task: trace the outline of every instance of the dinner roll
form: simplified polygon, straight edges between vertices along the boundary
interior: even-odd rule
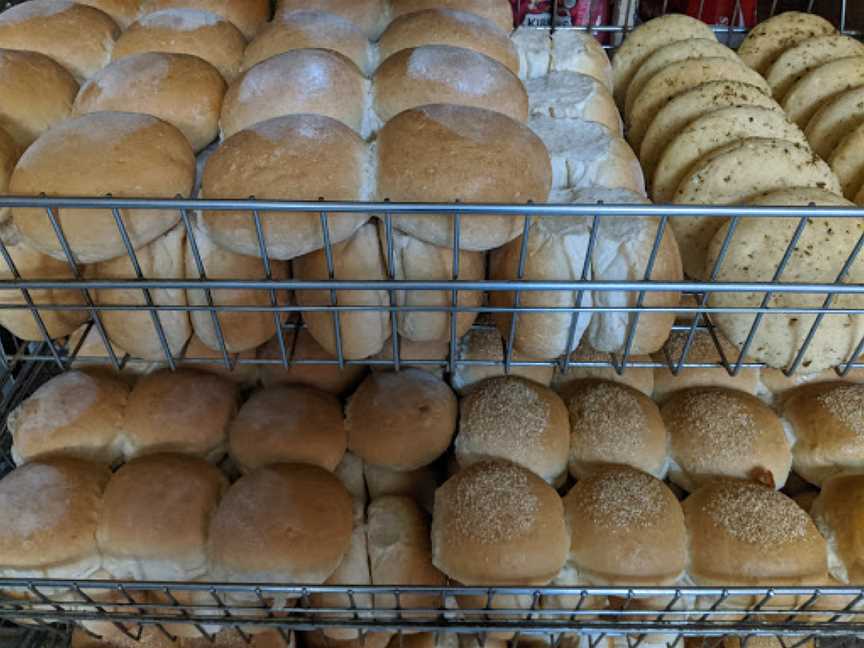
[[[116,61],[128,56],[144,52],[168,52],[194,55],[212,64],[229,84],[237,76],[246,42],[242,34],[232,23],[209,11],[182,8],[164,10],[144,15],[119,37],[113,49],[112,60]]]
[[[40,136],[46,130],[69,117],[78,89],[78,84],[73,76],[62,66],[47,56],[35,52],[0,49],[0,93],[5,98],[0,109],[0,128],[10,135],[22,151]]]
[[[833,33],[837,31],[830,22],[818,15],[809,13],[788,11],[776,15],[762,22],[751,30],[738,49],[738,54],[747,65],[763,74],[767,72],[775,60],[786,50],[800,43],[822,35]]]
[[[378,165],[377,198],[398,201],[449,202],[542,202],[546,200],[551,184],[551,168],[548,154],[541,140],[525,126],[499,113],[474,107],[436,104],[404,111],[388,122],[378,133],[377,146]],[[522,230],[522,218],[504,215],[466,217],[461,221],[460,244],[466,250],[483,250],[497,247],[516,237]],[[393,216],[395,227],[430,243],[447,246],[452,244],[452,222],[438,214]]]
[[[502,376],[483,381],[462,400],[460,407],[459,431],[455,439],[455,454],[460,466],[464,468],[478,462],[493,459],[500,459],[512,462],[530,470],[551,484],[559,484],[566,475],[570,435],[568,412],[562,400],[549,388],[517,376]]]
[[[842,381],[856,383],[864,383],[864,368],[851,368],[847,374],[841,377],[833,367],[819,372],[797,373],[787,376],[782,370],[762,367],[759,372],[760,386],[763,397],[768,397],[775,405],[782,404],[787,397],[794,394],[798,387],[813,383],[821,383]]]
[[[377,40],[379,36],[389,21],[389,6],[385,0],[317,0],[314,4],[316,10],[340,16],[356,25],[366,36],[370,40]],[[283,19],[298,10],[308,9],[310,4],[307,0],[278,0],[277,4],[275,20]]]
[[[786,437],[779,417],[759,399],[747,393],[719,387],[700,387],[677,392],[669,397],[660,410],[669,435],[672,463],[669,469],[670,480],[690,492],[720,477],[724,477],[755,481],[777,489],[784,487],[792,464],[790,444]]]
[[[864,509],[864,475],[833,475],[824,481],[821,492],[813,503],[811,511],[814,521],[827,540],[828,552],[828,567],[831,575],[842,583],[858,583],[864,575],[862,559],[864,552],[859,531]]]
[[[353,504],[354,509],[353,513],[355,521],[365,518],[365,507],[368,497],[366,486],[364,480],[364,463],[360,458],[349,452],[345,452],[340,462],[335,469],[334,473],[345,486],[354,501]]]
[[[768,69],[765,76],[774,93],[775,98],[781,100],[795,83],[810,70],[823,64],[839,58],[864,54],[864,44],[852,37],[834,33],[807,39],[792,47],[786,48]]]
[[[790,120],[797,124],[803,129],[822,106],[840,93],[864,83],[864,55],[859,55],[840,58],[823,64],[807,72],[794,84],[783,98],[782,105]]]
[[[455,432],[458,406],[457,399],[446,383],[427,372],[415,369],[406,369],[399,372],[375,372],[366,377],[348,402],[346,410],[346,425],[348,433],[348,448],[368,463],[400,470],[413,470],[431,463],[447,450]],[[406,429],[410,429],[412,434],[406,434]]]
[[[131,388],[139,376],[162,367],[161,363],[142,360],[130,357],[127,352],[109,341],[107,348],[98,328],[95,324],[85,323],[73,332],[67,340],[66,348],[75,355],[70,367],[84,371],[90,375],[101,375],[120,380]],[[120,365],[119,370],[114,368],[108,350],[108,346],[112,350],[117,361]]]
[[[552,389],[559,393],[565,393],[568,385],[572,383],[587,379],[596,379],[622,383],[639,391],[650,397],[654,391],[654,369],[649,367],[633,366],[628,365],[620,375],[613,367],[607,365],[612,361],[609,354],[595,351],[583,340],[582,344],[570,355],[571,362],[600,363],[608,366],[569,366],[565,374],[559,365],[555,367],[551,385]],[[632,362],[646,363],[651,362],[650,356],[630,356],[628,360]]]
[[[346,434],[341,405],[335,396],[303,386],[282,385],[261,390],[253,394],[241,407],[237,416],[231,423],[228,432],[229,454],[244,474],[264,465],[275,463],[302,463],[316,465],[332,472],[340,462],[346,450]]]
[[[259,365],[255,364],[256,353],[254,349],[238,353],[229,353],[230,369],[225,366],[224,357],[220,350],[215,350],[204,344],[198,336],[193,334],[185,347],[182,358],[177,365],[186,369],[190,369],[214,374],[243,386],[253,386],[257,384],[258,380]]]
[[[121,34],[118,26],[109,15],[95,8],[66,0],[31,0],[12,7],[0,14],[0,48],[37,52],[48,56],[71,72],[79,81],[89,78],[109,62],[115,39]]]
[[[403,336],[398,337],[398,355],[400,362],[400,368],[413,367],[427,371],[440,378],[444,377],[446,362],[449,356],[450,345],[449,340],[436,340],[420,342],[415,342]],[[376,360],[386,360],[390,364],[374,364],[370,366],[372,371],[389,371],[395,368],[392,338],[384,342],[382,350],[370,358]],[[416,361],[437,361],[432,364],[421,364]]]
[[[595,122],[607,127],[613,134],[619,136],[623,135],[623,128],[620,114],[610,93],[600,81],[589,75],[570,71],[560,71],[525,80],[525,86],[529,100],[529,112],[532,117],[540,116],[566,120],[583,120],[589,122]],[[578,122],[564,121],[572,127],[578,126]]]
[[[486,20],[508,33],[513,30],[513,19],[512,10],[508,3],[502,0],[390,0],[390,8],[392,19],[396,19],[404,15],[435,8],[456,9],[474,14]]]
[[[611,94],[613,87],[613,73],[609,58],[604,48],[594,33],[572,29],[555,29],[551,34],[552,47],[551,52],[551,72],[569,72],[587,75],[597,79]]]
[[[47,131],[24,152],[12,174],[8,190],[13,194],[61,196],[78,195],[97,196],[167,198],[190,195],[195,175],[195,159],[188,140],[174,127],[149,115],[116,112],[100,112],[86,115],[63,122]],[[94,263],[127,254],[111,210],[101,209],[57,209],[57,220],[78,263]],[[167,232],[180,218],[175,209],[122,209],[120,212],[132,245],[137,249]],[[42,208],[14,208],[12,212],[14,221],[23,238],[37,249],[63,261],[67,260],[49,219]]]
[[[600,466],[608,464],[627,464],[661,478],[666,475],[668,435],[659,411],[653,401],[642,393],[623,384],[599,380],[586,380],[571,383],[561,395],[569,411],[571,428],[569,470],[574,479],[582,479]]]
[[[475,464],[457,473],[436,491],[431,535],[434,565],[449,577],[467,585],[505,585],[546,584],[555,577],[566,561],[570,539],[565,524],[561,499],[552,487],[528,470],[507,462],[490,461]]]
[[[202,10],[214,13],[229,21],[239,29],[246,39],[252,39],[270,17],[270,3],[266,0],[144,0],[141,4],[141,14],[147,14],[168,9],[177,9],[186,8]]]
[[[419,504],[422,508],[431,514],[434,506],[434,493],[438,486],[438,476],[433,466],[427,466],[411,471],[398,471],[394,469],[363,462],[363,475],[370,499],[374,500],[388,495],[409,497]]]
[[[184,54],[156,52],[147,52],[126,57],[113,63],[99,72],[84,85],[75,101],[74,110],[79,114],[103,111],[137,112],[151,115],[169,123],[179,129],[188,139],[194,151],[201,151],[217,137],[218,119],[226,86],[219,72],[211,65],[198,57]]]
[[[187,370],[167,371],[154,372],[142,377],[132,389],[124,415],[123,428],[126,443],[125,454],[127,459],[149,454],[172,452],[191,455],[217,461],[224,455],[229,421],[235,416],[237,404],[236,385],[214,375]]]
[[[303,114],[281,117],[257,124],[228,138],[207,161],[204,168],[201,197],[205,199],[244,199],[252,195],[259,199],[358,201],[364,199],[364,175],[368,172],[365,144],[356,133],[336,120],[322,115]],[[261,211],[260,216],[268,255],[272,258],[286,260],[324,247],[320,215],[317,211],[290,213]],[[210,238],[219,246],[239,254],[261,256],[253,216],[247,211],[205,211],[201,221]],[[369,218],[367,214],[329,214],[330,242],[336,244],[348,238]]]

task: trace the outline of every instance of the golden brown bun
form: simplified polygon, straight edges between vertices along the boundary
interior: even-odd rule
[[[195,159],[189,143],[178,129],[153,117],[139,114],[110,112],[91,114],[68,120],[50,129],[28,148],[19,161],[10,180],[9,191],[14,194],[60,196],[100,196],[110,193],[115,197],[171,198],[190,195],[195,175]],[[103,209],[58,209],[58,221],[78,262],[88,264],[127,254],[111,211]],[[180,218],[176,210],[123,209],[121,214],[132,244],[136,248],[143,246],[169,230]],[[43,252],[64,261],[66,256],[43,209],[15,208],[13,219],[23,238]]]
[[[69,336],[66,345],[70,352],[75,352],[75,359],[70,366],[75,369],[83,371],[91,375],[99,375],[122,381],[131,388],[139,376],[162,367],[161,363],[147,361],[131,358],[126,351],[109,341],[108,343],[120,365],[119,370],[114,368],[105,344],[96,325],[87,323],[81,326]]]
[[[363,475],[370,499],[375,499],[390,495],[410,497],[424,509],[431,514],[434,506],[434,493],[438,486],[438,477],[433,466],[428,466],[412,471],[399,471],[363,462]]]
[[[57,455],[79,458],[110,465],[120,458],[122,453],[120,437],[123,412],[129,398],[129,388],[125,383],[100,375],[93,375],[79,371],[67,371],[45,383],[10,413],[7,424],[12,437],[12,457],[18,465],[48,456]]]
[[[299,464],[275,464],[255,470],[234,483],[222,500],[210,523],[210,553],[216,575],[230,581],[286,582],[320,584],[335,571],[349,547],[352,533],[352,508],[351,497],[336,477],[319,467]]]
[[[654,376],[655,370],[649,367],[634,367],[628,365],[620,376],[613,367],[581,367],[571,366],[565,374],[557,365],[551,384],[555,391],[561,393],[566,391],[567,385],[573,382],[588,379],[597,379],[625,384],[645,394],[650,397],[654,391]],[[573,361],[610,363],[610,354],[595,351],[584,340],[580,345],[570,356]],[[650,356],[629,356],[628,361],[639,362],[651,362]]]
[[[201,197],[208,199],[248,198],[251,194],[260,199],[357,201],[364,199],[363,180],[366,164],[366,146],[357,134],[340,122],[326,116],[305,114],[277,118],[255,125],[228,138],[207,161],[203,174]],[[324,247],[319,212],[296,212],[286,219],[285,212],[264,212],[260,214],[268,254],[273,258],[286,260]],[[240,254],[260,256],[259,245],[253,218],[247,211],[203,212],[202,225],[215,244]],[[369,216],[365,214],[329,214],[330,241],[335,244],[348,239]]]
[[[412,367],[427,371],[438,377],[443,379],[445,373],[442,362],[446,362],[449,356],[450,345],[448,340],[437,340],[421,342],[412,341],[403,336],[399,336],[398,341],[399,348],[400,368]],[[372,359],[381,360],[386,360],[392,363],[394,359],[392,337],[384,343],[381,351],[373,356]],[[371,371],[389,371],[394,369],[395,365],[389,364],[385,365],[370,365]],[[436,360],[439,364],[412,364],[412,362],[420,360]]]
[[[436,491],[432,530],[433,564],[449,577],[467,585],[519,584],[546,584],[557,575],[567,559],[570,540],[565,524],[561,499],[552,487],[531,472],[514,464],[490,461],[475,464],[459,472]]]
[[[168,9],[191,8],[214,13],[229,21],[240,30],[246,39],[252,39],[270,17],[270,8],[268,0],[144,0],[141,4],[141,11],[142,15]]]
[[[50,127],[68,118],[71,113],[73,103],[79,88],[75,78],[63,67],[47,56],[34,52],[10,50],[0,50],[0,93],[5,98],[0,110],[0,127],[9,134],[22,150],[28,146]]]
[[[270,463],[300,463],[316,465],[332,472],[340,462],[346,450],[346,435],[341,404],[335,396],[303,386],[284,385],[272,387],[256,392],[244,403],[229,429],[229,453],[239,468],[245,473]]]
[[[775,405],[783,403],[799,387],[808,384],[843,381],[841,382],[864,383],[864,368],[851,368],[845,376],[840,377],[833,367],[822,371],[813,373],[797,373],[787,377],[783,370],[764,367],[759,370],[759,376],[761,387],[768,391],[773,398]]]
[[[205,345],[197,335],[193,334],[184,350],[183,358],[177,365],[188,369],[211,373],[244,386],[253,386],[258,382],[259,366],[250,362],[256,360],[256,353],[254,349],[235,354],[229,354],[231,369],[226,368],[222,353]]]
[[[446,383],[427,372],[415,369],[406,369],[399,372],[374,372],[364,380],[350,399],[346,408],[346,423],[349,449],[369,463],[398,470],[413,470],[430,464],[447,450],[455,432],[458,406],[457,399]]]
[[[140,0],[76,0],[77,4],[86,5],[97,9],[103,12],[112,18],[122,30],[128,28],[133,21],[138,17],[140,10]]]
[[[454,9],[478,15],[509,34],[513,29],[513,19],[512,10],[508,2],[503,0],[391,0],[390,7],[392,19],[408,14],[431,9]]]
[[[826,538],[828,545],[828,566],[832,576],[842,583],[858,583],[864,575],[864,547],[859,529],[864,518],[864,476],[848,474],[830,477],[823,483],[821,492],[812,504],[811,513],[818,528]]]
[[[95,8],[65,0],[31,0],[5,10],[0,17],[0,48],[37,52],[48,56],[71,72],[79,81],[89,78],[109,62],[114,40],[121,34],[118,25],[105,13]]]
[[[352,23],[365,34],[369,40],[377,40],[389,20],[389,8],[385,0],[318,0],[313,4],[316,10],[340,16]],[[308,0],[279,0],[277,4],[275,20],[281,19],[298,10],[303,10],[311,8]]]
[[[525,126],[499,113],[474,107],[436,104],[405,111],[390,121],[379,131],[377,145],[378,167],[377,198],[398,201],[451,202],[458,199],[464,202],[545,202],[551,186],[551,166],[548,153],[541,140]],[[494,216],[465,217],[461,223],[461,247],[470,250],[483,250],[497,247],[516,237],[522,230],[522,217]],[[438,245],[450,245],[452,241],[452,223],[439,215],[403,215],[393,218],[396,227],[423,240]]]
[[[194,55],[212,64],[229,84],[237,75],[247,41],[233,24],[214,13],[192,9],[167,9],[142,16],[123,33],[117,41],[112,52],[112,60],[116,61],[128,56],[144,52],[168,52]]]

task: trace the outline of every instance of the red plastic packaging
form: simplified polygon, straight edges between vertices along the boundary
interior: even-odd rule
[[[558,0],[558,11],[554,22],[558,26],[586,26],[590,24],[595,26],[607,24],[609,14],[608,9],[608,0]],[[542,26],[550,26],[552,22],[552,0],[510,0],[513,7],[515,25]]]

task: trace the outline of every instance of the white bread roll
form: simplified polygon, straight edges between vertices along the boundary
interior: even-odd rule
[[[28,146],[50,127],[69,117],[78,89],[78,84],[73,76],[62,66],[47,56],[34,52],[0,49],[0,93],[5,98],[0,111],[0,128],[8,133],[22,150]]]
[[[368,223],[359,228],[351,238],[332,246],[333,278],[340,280],[386,280],[385,262],[382,257],[376,225]],[[389,313],[379,310],[341,311],[338,316],[342,357],[349,359],[362,359],[378,353],[391,334]],[[330,355],[339,356],[339,350],[336,337],[337,316],[333,313],[322,311],[303,311],[303,320],[308,331]],[[296,279],[312,281],[329,279],[326,251],[320,250],[294,259],[292,266]],[[336,305],[374,306],[379,308],[390,304],[387,291],[375,290],[360,291],[336,291]],[[299,306],[330,306],[332,296],[330,290],[296,290],[295,298]]]
[[[143,15],[169,9],[189,8],[212,12],[231,22],[240,30],[246,39],[252,39],[270,17],[270,6],[268,0],[142,0],[141,5],[141,11]]]
[[[781,100],[795,83],[810,70],[833,60],[850,56],[859,56],[864,55],[864,44],[852,37],[834,33],[807,39],[796,45],[785,50],[771,65],[766,72],[766,79],[772,88],[775,98]]]
[[[859,86],[838,94],[827,100],[811,118],[806,126],[805,133],[812,148],[822,158],[829,161],[834,151],[844,138],[864,122],[864,86]],[[853,41],[864,47],[858,40]]]
[[[30,146],[18,162],[10,181],[9,190],[13,194],[66,196],[73,195],[128,197],[170,198],[190,195],[195,175],[195,159],[189,143],[178,129],[151,116],[137,114],[108,112],[86,115],[66,121],[49,130]],[[104,209],[60,209],[55,211],[65,236],[78,263],[92,263],[127,254],[111,211]],[[171,229],[180,217],[176,210],[124,209],[121,213],[132,245],[138,249]],[[13,209],[13,218],[24,239],[43,252],[64,261],[68,260],[43,209]]]
[[[227,428],[237,409],[237,385],[214,375],[187,370],[165,371],[154,372],[142,377],[132,389],[124,415],[123,430],[125,444],[124,453],[127,460],[140,456],[165,452],[172,452],[205,458],[215,462],[224,456],[227,439]]]
[[[316,10],[298,10],[286,14],[278,15],[276,19],[265,25],[245,49],[241,71],[245,71],[257,64],[273,56],[295,49],[319,48],[333,51],[342,55],[352,61],[365,76],[370,76],[374,71],[373,51],[369,41],[361,30],[351,22],[337,15]]]
[[[411,498],[425,510],[431,514],[434,506],[434,493],[438,486],[438,477],[433,467],[427,466],[411,471],[400,471],[364,462],[363,467],[363,476],[371,501],[386,496],[402,496]]]
[[[358,133],[363,131],[364,100],[368,85],[361,73],[351,61],[336,52],[320,49],[293,49],[269,58],[253,66],[232,82],[225,96],[220,123],[223,138],[227,138],[241,130],[273,118],[304,113],[323,115],[338,120]]]
[[[861,505],[864,488],[864,476],[852,474],[831,476],[822,485],[821,492],[813,503],[811,511],[815,523],[827,540],[828,550],[828,568],[832,576],[842,583],[859,583],[862,577],[862,557],[864,550],[859,531],[861,518],[864,514]]]
[[[404,471],[416,470],[433,462],[446,451],[455,434],[458,409],[457,399],[446,383],[427,372],[415,369],[406,369],[399,372],[374,372],[367,377],[350,398],[346,407],[346,426],[348,433],[348,449],[368,463]],[[404,434],[409,427],[413,434]]]
[[[513,585],[546,584],[556,576],[566,561],[570,542],[561,499],[552,487],[528,470],[510,463],[489,461],[475,464],[456,474],[436,491],[431,535],[432,539],[433,564],[450,578],[467,585]]]
[[[473,107],[437,104],[405,111],[387,123],[378,134],[377,146],[378,166],[377,198],[396,201],[451,202],[455,200],[466,202],[542,202],[546,200],[551,183],[551,168],[548,154],[541,140],[525,126],[499,113]],[[465,217],[461,222],[461,247],[468,250],[486,250],[502,245],[520,234],[523,218],[503,215]],[[452,243],[452,220],[436,215],[406,215],[394,216],[394,226],[429,243],[446,246]]]
[[[573,72],[588,75],[598,80],[611,93],[613,86],[613,77],[611,64],[604,48],[593,34],[581,30],[557,29],[551,33],[552,46],[551,55],[551,72]]]
[[[549,388],[519,377],[504,376],[484,380],[460,402],[459,430],[454,442],[456,458],[461,468],[490,459],[509,461],[532,471],[550,484],[559,485],[566,477],[570,435],[569,418],[567,408],[559,396]]]
[[[250,387],[256,385],[258,381],[259,366],[254,363],[257,354],[255,349],[229,355],[231,369],[225,368],[224,359],[222,353],[207,346],[197,335],[193,334],[187,344],[178,366],[185,368],[214,374],[243,386]]]
[[[439,378],[443,379],[445,371],[444,367],[449,356],[450,345],[448,340],[438,340],[419,342],[413,341],[403,336],[399,336],[398,340],[400,364],[400,368],[414,367],[431,373]],[[392,337],[385,342],[381,351],[370,358],[372,359],[390,361],[390,365],[370,365],[371,371],[388,371],[394,367],[394,359]],[[420,360],[435,360],[437,364],[413,364]]]
[[[316,10],[340,16],[356,25],[366,36],[371,41],[377,40],[389,21],[390,16],[388,3],[384,0],[318,0],[313,4]],[[310,8],[308,0],[278,0],[274,20],[280,20],[299,10],[305,10]]]
[[[650,397],[654,391],[654,369],[647,367],[635,367],[628,365],[620,376],[612,366],[570,366],[565,374],[560,367],[556,365],[551,383],[552,389],[559,393],[564,393],[569,384],[586,379],[596,379],[613,382],[619,382],[635,389]],[[570,359],[575,362],[601,363],[608,365],[611,361],[610,354],[595,351],[583,340],[582,344],[570,355]],[[629,361],[636,362],[651,362],[651,358],[647,356],[630,356]]]
[[[201,151],[217,137],[218,120],[226,85],[221,75],[212,65],[195,56],[173,53],[149,52],[126,57],[109,65],[85,83],[75,101],[74,110],[78,114],[106,111],[135,112],[152,115],[175,126],[186,136],[195,152]]]
[[[98,9],[66,0],[31,0],[8,9],[0,15],[0,48],[37,52],[48,56],[71,72],[79,81],[89,78],[109,62],[115,39],[120,35],[120,29],[111,17]]]
[[[778,489],[784,487],[792,465],[792,453],[780,419],[771,409],[755,396],[732,389],[713,387],[700,387],[677,392],[668,398],[661,408],[662,417],[669,434],[672,463],[669,470],[669,480],[691,493],[716,478],[730,478],[754,481]]]
[[[336,120],[320,115],[292,115],[257,124],[227,139],[205,163],[200,197],[207,199],[247,198],[253,194],[259,199],[319,200],[365,200],[364,176],[368,171],[365,144],[356,133]],[[272,258],[286,260],[322,248],[324,244],[319,212],[297,212],[290,214],[264,211],[260,213],[268,255]],[[248,211],[203,212],[201,223],[215,244],[239,254],[259,257],[260,251],[254,220]],[[329,214],[330,241],[335,244],[349,238],[369,217],[364,214]]]
[[[242,472],[247,473],[261,466],[274,463],[300,463],[316,465],[333,472],[339,464],[346,450],[347,439],[341,404],[335,396],[303,386],[282,385],[257,391],[245,402],[230,425],[228,432],[229,454]]]
[[[246,42],[241,32],[231,23],[214,13],[192,9],[167,9],[144,15],[124,32],[117,41],[112,52],[112,60],[116,61],[134,54],[157,51],[195,55],[213,65],[229,84],[237,76]]]
[[[611,94],[602,83],[590,76],[575,72],[563,71],[551,73],[525,81],[525,88],[528,94],[530,115],[551,117],[559,119],[575,119],[600,123],[617,135],[623,135],[623,127],[620,115]]]
[[[431,9],[405,14],[392,21],[382,35],[378,43],[378,54],[382,62],[401,50],[427,45],[445,45],[470,49],[481,53],[499,62],[518,75],[519,69],[519,59],[515,45],[510,38],[509,33],[481,16],[462,10],[438,8]]]
[[[434,8],[455,9],[475,14],[508,33],[513,30],[513,19],[512,10],[508,2],[504,0],[390,0],[391,19],[396,19],[404,15]]]
[[[551,51],[552,45],[550,29],[540,29],[527,25],[519,25],[511,35],[511,39],[517,51],[519,59],[519,69],[518,76],[526,83],[531,80],[541,78],[551,73]]]
[[[823,104],[838,94],[851,88],[864,84],[864,54],[830,61],[809,71],[791,87],[782,101],[782,105],[790,120],[804,128]]]
[[[774,61],[786,50],[800,43],[819,36],[836,32],[834,26],[819,15],[808,13],[787,11],[776,15],[762,22],[749,33],[739,47],[738,54],[745,63],[762,74],[767,73]]]
[[[121,436],[123,412],[129,398],[129,387],[123,382],[101,375],[93,375],[80,371],[68,371],[46,382],[9,414],[7,425],[12,437],[11,455],[17,465],[52,456],[63,456],[83,459],[110,465],[117,461],[122,455]]]
[[[582,479],[604,465],[613,464],[629,465],[661,479],[665,477],[668,466],[667,450],[669,437],[659,410],[653,401],[642,393],[623,384],[597,380],[584,380],[569,384],[561,396],[570,414],[570,441],[569,472],[576,479]]]
[[[72,458],[54,458],[28,464],[9,473],[0,482],[0,509],[6,521],[0,528],[0,572],[3,578],[35,578],[83,579],[92,578],[100,568],[100,558],[96,542],[96,532],[102,506],[102,494],[111,474],[107,467]]]
[[[265,278],[264,264],[260,258],[238,254],[215,245],[204,230],[197,225],[193,225],[192,232],[208,280],[261,280]],[[226,350],[233,352],[252,350],[273,338],[276,333],[276,325],[273,312],[254,312],[225,311],[216,313]],[[246,306],[271,307],[271,294],[269,290],[222,289],[210,291],[210,296],[215,306]],[[212,349],[221,351],[221,342],[211,311],[191,311],[190,318],[196,334],[202,342]],[[196,280],[200,275],[191,241],[186,241],[184,277]],[[289,276],[288,262],[273,260],[270,264],[271,277],[276,280],[285,279]],[[201,290],[186,290],[186,298],[191,306],[208,306],[206,291]],[[286,304],[289,298],[286,291],[275,291],[277,304]]]

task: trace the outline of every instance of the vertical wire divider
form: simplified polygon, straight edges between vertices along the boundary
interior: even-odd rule
[[[577,310],[571,314],[571,318],[563,356],[559,368],[565,376],[569,371],[571,359],[571,354],[574,350],[576,328],[582,315],[581,311]],[[592,265],[593,253],[597,237],[600,224],[600,215],[595,213],[592,217],[592,221],[589,234],[589,240],[581,273],[580,281],[584,282],[588,280]],[[579,310],[582,306],[585,290],[581,288],[577,291],[575,307]],[[592,316],[589,312],[589,317]]]
[[[775,16],[777,10],[778,0],[772,0],[769,10],[769,18]],[[808,4],[812,12],[812,0]]]
[[[846,32],[847,10],[847,0],[841,0],[840,13],[840,29],[841,33]]]
[[[790,367],[784,370],[784,374],[787,376],[794,374],[802,362],[807,350],[811,344],[820,325],[824,318],[828,313],[836,297],[836,293],[828,293],[821,307],[819,314],[817,315],[806,336]],[[859,237],[852,251],[844,263],[834,282],[836,284],[842,284],[847,278],[852,266],[856,261],[864,244],[864,232]]]
[[[802,216],[800,219],[792,238],[785,251],[771,280],[772,284],[779,283],[785,269],[807,225],[808,217]],[[747,353],[755,337],[759,327],[764,317],[764,312],[758,312],[755,317],[743,346],[742,346],[731,375],[735,376],[739,373],[742,365],[747,356]],[[769,302],[773,295],[773,291],[767,290],[760,304],[760,309],[764,309],[768,307]]]
[[[746,28],[746,22],[741,5],[741,0],[735,0],[727,28],[727,46],[731,47],[736,20],[740,18]]]
[[[277,338],[283,369],[289,368],[289,359],[284,338],[281,334],[282,329],[281,325],[282,319],[279,309],[279,302],[276,289],[271,287],[268,292],[271,305],[273,309],[274,328],[277,333]],[[254,208],[252,212],[258,245],[266,280],[272,281],[273,277],[272,272],[272,266],[266,244],[264,232],[259,210]],[[254,196],[249,198],[254,201]]]
[[[721,364],[728,373],[731,368],[731,364],[726,356],[723,346],[717,334],[716,327],[709,321],[707,321],[706,332],[710,336],[715,349],[717,352]]]
[[[704,10],[705,0],[699,0],[699,6],[698,4],[697,14],[696,18],[699,20],[703,20],[704,14]]]
[[[513,356],[515,338],[517,327],[517,322],[519,314],[518,310],[521,304],[521,291],[517,285],[513,291],[513,298],[511,316],[508,334],[504,352],[504,363],[505,375],[510,373]],[[517,279],[520,280],[524,279],[525,269],[527,262],[527,252],[530,233],[532,215],[529,213],[524,216],[523,227],[520,244],[520,253],[517,268]]]
[[[451,375],[455,374],[456,370],[457,342],[457,322],[459,314],[459,289],[455,286],[451,291],[451,310],[449,320],[449,357],[448,368]],[[453,217],[453,236],[452,257],[451,280],[455,282],[459,280],[460,271],[461,237],[461,213],[457,211]]]
[[[618,42],[617,45],[620,46],[632,30],[635,29],[635,13],[633,4],[635,0],[626,0],[626,13],[624,17],[623,31],[617,38]],[[668,0],[663,0],[663,13],[666,13],[668,6]]]
[[[103,324],[99,311],[90,295],[89,290],[81,288],[81,294],[90,313],[112,365],[116,371],[121,371],[121,364],[118,360]],[[81,280],[81,274],[68,241],[63,231],[53,207],[48,206],[46,212],[53,230],[61,246],[74,279]]]
[[[204,288],[203,291],[219,346],[219,350],[222,356],[223,363],[227,371],[232,371],[232,362],[228,351],[219,317],[215,307],[215,302],[210,288]],[[187,209],[181,207],[180,214],[186,231],[189,248],[192,253],[199,280],[207,280],[207,273],[190,218]]]
[[[155,304],[150,289],[144,288],[141,289],[146,305],[149,309],[149,313],[161,347],[166,360],[171,370],[176,369],[176,361],[168,344],[167,338],[158,313],[154,308]],[[111,211],[133,269],[136,279],[143,281],[144,277],[138,259],[119,209],[113,207]]]
[[[393,370],[399,371],[401,367],[401,361],[399,344],[398,323],[398,314],[395,309],[398,305],[398,299],[396,291],[392,288],[388,290],[388,295],[391,308],[390,315],[391,336],[390,340],[392,353]],[[385,212],[384,217],[387,272],[388,279],[392,281],[395,280],[395,245],[392,221],[392,214],[389,212]]]
[[[342,342],[340,313],[336,308],[338,304],[337,290],[330,288],[329,295],[330,304],[333,309],[332,314],[332,319],[334,331],[334,338],[336,346],[338,366],[341,370],[345,368],[345,360]],[[329,228],[329,221],[327,211],[320,211],[320,218],[328,277],[330,281],[335,281],[335,266],[332,245]]]

